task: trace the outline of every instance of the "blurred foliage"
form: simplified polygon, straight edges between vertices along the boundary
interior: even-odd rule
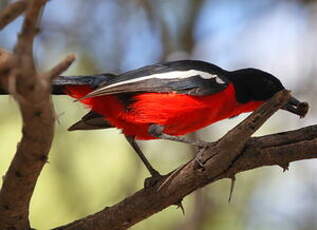
[[[317,123],[313,99],[317,88],[316,74],[317,66],[316,38],[317,32],[317,1],[281,0],[244,1],[240,0],[110,0],[104,1],[92,0],[50,1],[44,12],[40,34],[37,38],[35,48],[38,64],[41,70],[51,66],[67,53],[75,53],[78,59],[66,74],[73,75],[107,72],[121,72],[160,61],[190,58],[212,62],[228,69],[234,69],[252,66],[273,73],[298,97],[310,102],[312,108],[309,115],[302,120],[284,112],[279,112],[263,126],[257,135],[283,131]],[[148,174],[118,130],[82,132],[66,132],[67,128],[85,113],[85,108],[71,99],[60,96],[54,98],[58,120],[55,139],[49,160],[40,177],[33,199],[30,213],[33,226],[38,229],[46,229],[66,223],[112,205],[143,186],[143,181]],[[225,229],[258,229],[314,230],[317,225],[316,194],[317,184],[314,178],[317,172],[314,160],[291,164],[291,171],[284,173],[277,167],[258,169],[238,176],[236,188],[231,203],[227,202],[229,191],[229,182],[224,180],[209,186],[184,199],[186,216],[173,206],[130,228],[137,230],[153,229],[190,230]],[[3,95],[0,99],[0,151],[0,174],[4,174],[11,160],[20,136],[21,123],[18,110],[12,98]],[[191,149],[186,145],[164,141],[148,141],[142,146],[153,165],[163,173],[170,171],[191,157]],[[244,116],[228,120],[216,124],[197,133],[200,139],[215,140],[239,122]],[[21,18],[0,32],[0,47],[12,49],[21,24]],[[10,1],[1,1],[0,8],[4,6]]]

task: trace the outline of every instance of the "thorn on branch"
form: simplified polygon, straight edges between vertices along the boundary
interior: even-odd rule
[[[182,203],[183,199],[181,199],[177,201],[174,205],[178,206],[176,207],[179,208],[180,208],[184,216],[185,216],[185,210]]]
[[[233,193],[236,180],[236,179],[235,175],[233,175],[230,177],[231,181],[230,190],[229,194],[228,203],[230,203],[232,198]]]
[[[283,172],[285,172],[289,170],[289,162],[285,163],[278,163],[278,164],[283,170]]]

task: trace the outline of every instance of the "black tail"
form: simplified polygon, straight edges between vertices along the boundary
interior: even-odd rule
[[[78,85],[88,85],[92,87],[94,89],[101,85],[105,84],[107,82],[113,78],[117,76],[116,75],[108,73],[103,73],[105,74],[101,74],[89,76],[59,76],[53,80],[52,89],[52,94],[55,95],[65,95],[65,86]],[[8,95],[8,94],[5,90],[0,87],[0,95]]]

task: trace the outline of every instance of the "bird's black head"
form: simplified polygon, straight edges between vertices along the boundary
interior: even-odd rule
[[[237,101],[241,103],[246,103],[252,101],[265,101],[272,97],[279,91],[285,89],[279,79],[268,73],[257,69],[249,68],[230,72],[228,72],[227,77],[230,81],[232,81],[235,88]],[[289,101],[282,109],[286,110],[290,112],[301,116],[305,115],[308,109],[308,103],[302,103],[292,96]]]
[[[238,102],[242,103],[246,103],[250,101],[264,101],[270,98],[279,91],[285,89],[279,79],[268,73],[257,69],[247,68],[249,69],[243,69],[231,72],[228,75],[229,80],[233,82],[236,91],[236,95]]]

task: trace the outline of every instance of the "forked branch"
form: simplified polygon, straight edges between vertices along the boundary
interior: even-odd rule
[[[29,205],[37,180],[42,169],[47,160],[53,138],[55,117],[53,106],[51,100],[51,82],[53,77],[62,73],[74,60],[73,56],[67,58],[54,68],[46,73],[40,75],[36,70],[33,58],[33,41],[38,31],[38,23],[41,12],[46,4],[46,0],[28,0],[26,13],[21,33],[19,34],[18,41],[13,54],[0,49],[0,83],[5,90],[9,92],[16,100],[19,106],[23,118],[22,138],[17,147],[17,151],[3,180],[3,184],[0,193],[0,229],[10,229],[23,230],[30,229],[29,216]],[[7,7],[5,12],[0,13],[0,17],[12,13],[16,16],[23,11],[23,7],[27,1],[21,1]],[[0,21],[5,24],[9,21]]]

